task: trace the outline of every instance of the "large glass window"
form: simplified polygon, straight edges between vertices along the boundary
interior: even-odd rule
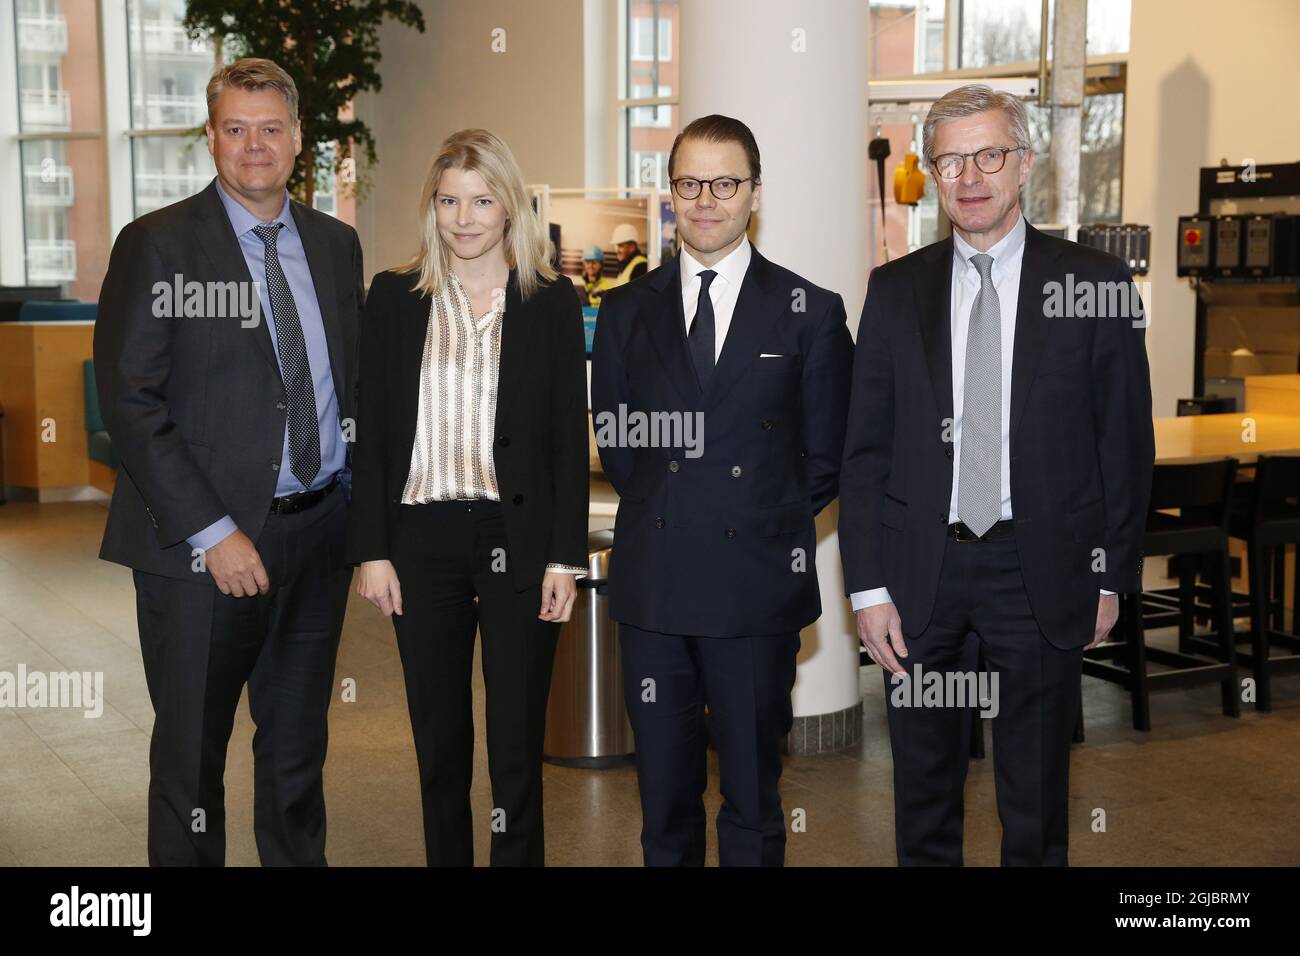
[[[132,138],[132,167],[135,215],[139,216],[197,193],[212,179],[216,172],[199,131],[206,119],[206,85],[215,65],[215,52],[209,43],[191,40],[182,26],[185,10],[184,0],[127,0]]]
[[[679,10],[677,0],[624,0],[626,46],[622,67],[624,79],[621,129],[623,154],[626,158],[623,183],[630,186],[648,186],[667,190],[667,158],[680,125],[678,109],[674,102],[657,102],[662,99],[672,100],[678,88],[679,38]]]
[[[61,285],[69,297],[96,299],[109,252],[104,152],[101,131],[98,5],[92,0],[12,0],[17,36],[19,143],[25,282],[37,285]]]
[[[997,87],[999,79],[1037,76],[1041,15],[1041,0],[870,0],[869,73],[872,79],[947,76],[975,82],[979,69],[988,68],[988,82]],[[1088,0],[1087,49],[1090,66],[1082,124],[1079,193],[1079,223],[1118,222],[1122,217],[1121,200],[1125,69],[1123,63],[1095,62],[1094,58],[1128,52],[1131,0]],[[924,106],[914,110],[905,105],[897,109],[873,109],[880,122],[872,133],[889,140],[892,154],[886,161],[886,194],[883,235],[874,163],[869,170],[872,197],[869,221],[874,242],[873,263],[883,262],[884,238],[891,257],[936,240],[941,224],[933,180],[919,206],[895,206],[891,187],[896,166],[907,152],[920,153]],[[1051,112],[1029,101],[1030,131],[1037,158],[1023,193],[1024,210],[1031,222],[1045,223],[1052,214]]]
[[[871,78],[896,77],[944,70],[944,26],[946,11],[945,0],[871,0],[869,11],[868,62]]]

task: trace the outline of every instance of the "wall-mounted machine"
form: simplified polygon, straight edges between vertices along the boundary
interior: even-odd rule
[[[1176,275],[1190,278],[1197,293],[1194,386],[1197,397],[1212,392],[1244,398],[1242,380],[1246,375],[1295,373],[1300,370],[1300,163],[1209,167],[1200,169],[1198,212],[1178,218]]]

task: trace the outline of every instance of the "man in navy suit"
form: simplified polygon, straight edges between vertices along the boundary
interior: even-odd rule
[[[620,623],[626,701],[635,737],[643,819],[642,842],[646,865],[703,865],[705,849],[706,705],[711,736],[718,750],[723,804],[716,821],[722,865],[782,865],[786,826],[778,792],[781,739],[792,727],[791,699],[800,629],[817,620],[821,610],[816,572],[814,516],[837,495],[853,350],[841,298],[762,258],[745,234],[761,193],[759,152],[750,129],[736,119],[713,115],[689,123],[673,144],[668,164],[682,254],[638,280],[605,294],[598,319],[592,360],[592,408],[602,466],[620,497],[609,583],[611,616]]]
[[[842,481],[839,538],[844,572],[861,642],[884,673],[894,766],[897,855],[901,865],[960,865],[963,860],[963,789],[969,757],[970,698],[956,693],[932,706],[905,706],[926,674],[943,675],[943,686],[957,688],[982,664],[998,682],[989,698],[997,801],[1005,865],[1064,865],[1068,863],[1069,749],[1079,705],[1082,651],[1105,640],[1118,615],[1118,594],[1141,591],[1142,542],[1154,455],[1144,311],[1126,264],[1109,254],[1044,234],[1026,223],[1019,198],[1033,162],[1025,105],[1012,95],[975,84],[957,88],[934,102],[923,128],[923,152],[954,234],[874,270],[859,326]],[[1058,308],[1063,287],[1098,293],[1084,308]],[[918,680],[894,695],[896,679]]]

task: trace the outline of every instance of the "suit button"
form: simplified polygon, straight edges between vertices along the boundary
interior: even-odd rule
[[[675,473],[679,471],[680,466],[679,461],[673,460],[669,462],[668,468],[671,472]]]
[[[731,473],[732,477],[740,477],[742,474],[742,468],[738,465],[734,465],[731,469]]]
[[[498,445],[501,447],[508,447],[510,443],[509,437],[503,435],[498,438]]]
[[[762,420],[760,423],[761,428],[765,430],[770,430],[773,423],[769,420]]]
[[[941,523],[946,524],[948,523],[948,515],[945,513],[941,513],[939,515]]]
[[[661,517],[656,517],[654,523],[654,524],[657,529],[661,529],[665,527],[666,521]]]
[[[275,406],[277,410],[285,410],[288,406],[282,401],[277,401],[276,406]]]
[[[280,468],[280,462],[274,462],[270,465],[274,471],[278,471]]]
[[[515,505],[521,505],[524,500],[524,496],[521,494],[515,494],[512,500]]]
[[[736,529],[732,528],[728,528],[725,530],[725,534],[728,539],[734,539],[736,536]]]
[[[950,447],[945,447],[945,454],[949,459],[953,459],[954,455],[953,449]]]

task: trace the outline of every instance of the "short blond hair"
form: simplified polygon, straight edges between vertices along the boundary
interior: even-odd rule
[[[250,57],[238,60],[233,63],[219,67],[212,75],[207,85],[206,96],[209,123],[211,123],[214,104],[221,92],[228,86],[252,92],[273,88],[284,97],[289,109],[291,122],[298,120],[299,96],[295,83],[288,73],[276,63],[268,59]]]
[[[968,84],[956,88],[943,95],[932,104],[923,125],[923,157],[927,167],[934,161],[933,148],[935,130],[939,123],[947,120],[965,117],[992,110],[1000,110],[1006,113],[1015,147],[1032,148],[1028,130],[1028,112],[1023,102],[1012,94],[1002,91],[996,91],[984,84]]]
[[[526,300],[546,281],[554,280],[558,275],[551,263],[553,244],[527,193],[522,173],[510,149],[498,136],[484,129],[466,129],[452,134],[443,143],[433,161],[422,191],[418,209],[420,220],[420,250],[397,272],[418,273],[417,290],[432,295],[439,294],[446,284],[450,270],[450,254],[438,230],[436,203],[438,187],[443,174],[451,168],[479,172],[493,196],[504,206],[507,215],[503,243],[507,264],[516,271],[521,297]]]

